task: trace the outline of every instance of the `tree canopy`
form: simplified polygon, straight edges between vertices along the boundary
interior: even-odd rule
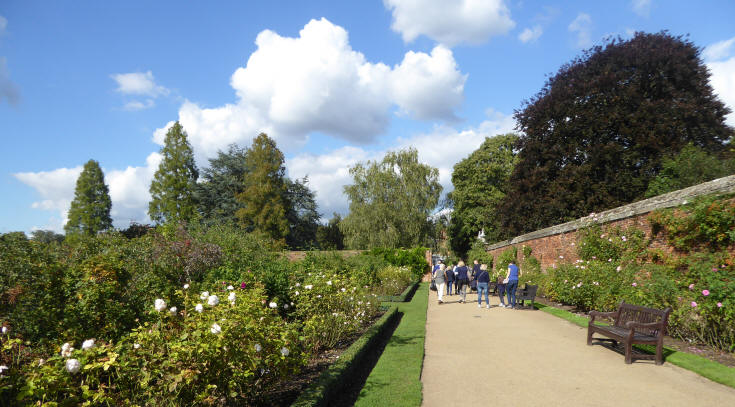
[[[246,149],[238,147],[235,143],[228,147],[228,152],[218,151],[217,157],[209,159],[209,167],[202,170],[200,180],[195,189],[195,195],[198,207],[198,212],[203,222],[208,224],[219,223],[235,223],[237,219],[235,215],[242,205],[235,196],[244,190],[243,177],[248,171],[246,164]]]
[[[480,147],[454,166],[452,181],[455,189],[448,195],[454,205],[449,227],[450,233],[450,246],[454,252],[463,254],[469,250],[479,232],[484,230],[486,240],[492,242],[501,240],[503,236],[498,216],[497,209],[506,196],[509,185],[509,179],[517,160],[517,153],[513,147],[518,139],[517,135],[511,133],[486,139]]]
[[[151,183],[150,187],[151,199],[148,212],[150,217],[156,222],[161,223],[172,221],[190,221],[196,214],[196,204],[194,196],[194,191],[198,175],[198,171],[194,159],[192,147],[188,141],[188,137],[182,126],[177,121],[168,131],[165,137],[164,145],[160,152],[162,159]]]
[[[236,195],[237,201],[243,206],[235,213],[241,225],[249,231],[258,231],[277,241],[284,241],[289,232],[289,224],[286,216],[288,209],[288,202],[286,201],[287,189],[285,178],[284,156],[277,147],[275,141],[263,133],[255,138],[252,145],[245,154],[245,166],[248,170],[243,177],[243,190]]]
[[[315,199],[315,193],[308,188],[308,176],[301,179],[291,180],[285,177],[286,191],[285,200],[287,204],[286,218],[289,225],[289,232],[286,241],[287,245],[293,249],[309,249],[317,246],[317,232],[320,216]]]
[[[68,220],[64,228],[67,235],[76,234],[95,235],[99,232],[112,227],[111,210],[111,201],[108,187],[105,183],[104,174],[96,160],[88,160],[76,182],[75,195],[68,213]]]
[[[366,164],[360,163],[349,169],[353,179],[353,184],[345,186],[344,190],[350,202],[350,212],[340,223],[340,229],[343,233],[346,246],[357,249],[380,247],[396,248],[401,247],[414,247],[426,243],[431,229],[428,218],[432,210],[436,207],[442,188],[438,181],[438,169],[418,162],[418,153],[414,148],[395,152],[388,152],[381,162],[368,161]]]
[[[333,216],[326,225],[318,225],[316,236],[319,247],[323,250],[340,250],[344,249],[344,237],[339,227],[339,225],[342,219],[338,213],[333,213]]]
[[[650,197],[677,190],[735,173],[735,160],[726,158],[711,154],[689,143],[676,155],[662,159],[662,168],[658,175],[649,183],[645,196]]]
[[[519,160],[511,176],[508,198],[499,208],[505,232],[510,235],[520,234],[628,203],[643,197],[650,181],[659,173],[663,156],[678,153],[688,142],[711,153],[717,153],[734,133],[724,122],[729,110],[714,95],[709,82],[709,73],[699,56],[700,50],[688,40],[662,32],[655,34],[637,33],[629,40],[612,40],[601,46],[594,47],[564,66],[548,79],[542,90],[514,114],[522,135],[517,144]]]

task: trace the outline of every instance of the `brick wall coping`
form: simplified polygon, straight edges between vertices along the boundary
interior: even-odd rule
[[[683,205],[693,198],[704,195],[715,194],[723,194],[735,192],[735,174],[683,189],[664,194],[605,211],[598,214],[591,214],[573,221],[549,227],[518,236],[512,239],[499,242],[486,246],[488,251],[497,249],[531,240],[577,230],[595,223],[602,224],[654,211],[660,209]]]

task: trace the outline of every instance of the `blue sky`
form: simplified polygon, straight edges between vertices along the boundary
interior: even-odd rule
[[[657,32],[664,29],[675,35],[685,35],[704,50],[703,57],[712,72],[712,86],[731,109],[735,104],[735,1],[700,2],[643,0],[607,2],[571,1],[560,2],[439,0],[331,1],[239,1],[208,3],[175,1],[127,2],[6,0],[0,3],[0,190],[0,232],[41,228],[61,231],[81,166],[90,158],[100,162],[110,187],[115,225],[123,228],[132,221],[147,222],[148,184],[158,165],[160,144],[167,125],[178,119],[188,132],[200,167],[231,142],[246,147],[261,130],[274,137],[287,158],[287,172],[292,178],[308,175],[322,213],[328,218],[334,211],[346,213],[348,204],[341,187],[350,182],[348,168],[356,162],[380,158],[387,151],[411,146],[417,148],[422,161],[439,168],[442,185],[449,191],[452,166],[477,148],[486,137],[513,130],[512,112],[541,89],[547,76],[584,50],[610,36],[629,37],[635,31]]]

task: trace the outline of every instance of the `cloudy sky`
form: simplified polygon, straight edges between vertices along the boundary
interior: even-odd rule
[[[103,167],[113,203],[112,214],[116,226],[125,227],[132,221],[147,223],[148,185],[160,161],[159,152],[167,126],[178,119],[187,131],[199,166],[232,143],[247,147],[260,131],[270,134],[287,157],[287,174],[294,179],[308,175],[322,214],[346,213],[348,204],[341,187],[350,182],[348,168],[358,162],[381,158],[386,151],[414,146],[422,161],[440,169],[440,181],[449,192],[452,166],[479,146],[485,138],[514,129],[513,111],[542,88],[546,77],[584,50],[611,36],[630,37],[635,30],[686,35],[698,46],[713,75],[710,81],[724,102],[735,108],[735,2],[725,0],[700,2],[648,0],[595,2],[585,1],[435,0],[186,2],[129,0],[122,2],[5,0],[0,3],[0,212],[0,232],[41,229],[62,230],[78,174],[86,160],[97,159]],[[728,121],[735,126],[735,114]]]

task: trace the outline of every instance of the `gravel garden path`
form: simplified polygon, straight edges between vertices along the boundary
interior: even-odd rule
[[[475,294],[468,294],[468,304],[458,303],[458,296],[446,296],[444,305],[438,305],[436,292],[430,291],[426,325],[425,356],[422,373],[423,406],[493,405],[512,406],[667,406],[735,406],[735,389],[713,382],[694,373],[668,363],[658,367],[650,360],[638,360],[627,366],[621,354],[598,345],[586,346],[586,329],[544,312],[535,310],[512,310],[498,307],[498,297],[491,298],[491,309],[478,308]]]

